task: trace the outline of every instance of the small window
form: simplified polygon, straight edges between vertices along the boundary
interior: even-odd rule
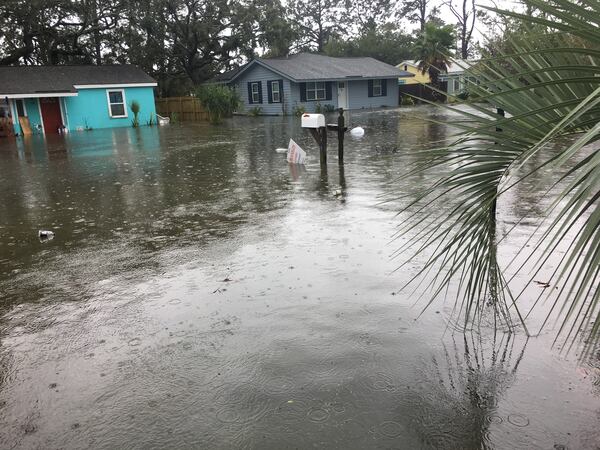
[[[310,82],[306,84],[306,100],[311,101],[318,100],[322,100],[326,99],[326,93],[325,82]]]
[[[345,89],[345,83],[343,82],[339,82],[338,85],[339,89]]]
[[[382,90],[382,80],[373,80],[373,96],[376,97],[381,96],[383,95]]]
[[[408,67],[405,63],[404,67],[404,71],[407,71],[408,69]]]
[[[272,102],[275,103],[281,103],[280,86],[279,81],[272,81],[271,84],[272,98]]]
[[[454,91],[460,91],[461,89],[460,85],[460,81],[459,79],[455,79],[454,82]]]
[[[258,82],[253,82],[252,84],[251,82],[251,87],[252,103],[260,103],[260,99],[259,84]]]
[[[25,102],[21,99],[16,99],[15,101],[17,112],[18,117],[25,117],[26,115],[24,103]]]
[[[108,90],[107,93],[109,108],[109,113],[111,118],[122,118],[127,117],[127,113],[125,101],[125,95],[123,90]]]

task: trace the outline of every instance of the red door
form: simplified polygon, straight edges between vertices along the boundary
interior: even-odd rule
[[[39,98],[44,128],[45,134],[57,134],[63,125],[62,120],[59,99],[55,97],[51,98]]]

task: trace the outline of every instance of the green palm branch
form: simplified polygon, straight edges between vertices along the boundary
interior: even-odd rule
[[[544,290],[553,301],[542,328],[553,315],[559,318],[559,335],[571,340],[574,336],[596,338],[600,329],[599,275],[600,267],[600,152],[589,147],[600,138],[600,3],[596,0],[581,0],[576,3],[564,0],[524,0],[542,14],[538,17],[489,8],[498,13],[545,31],[546,39],[516,39],[511,42],[512,52],[498,53],[467,69],[468,76],[477,81],[469,83],[469,100],[455,106],[444,106],[460,116],[460,120],[452,124],[461,130],[446,146],[422,151],[424,159],[404,176],[427,172],[438,174],[436,183],[421,191],[404,209],[399,234],[413,233],[397,254],[411,254],[404,264],[427,256],[418,273],[409,283],[425,282],[432,301],[457,286],[455,312],[463,318],[465,328],[480,322],[485,311],[493,310],[493,317],[514,326],[513,317],[526,327],[527,315],[518,308],[523,291],[513,293],[506,269],[498,266],[496,249],[506,237],[499,237],[496,230],[497,202],[513,189],[523,189],[526,180],[543,171],[545,177],[556,174],[552,190],[546,193],[553,201],[537,231],[520,251],[520,259],[526,261],[517,270],[531,264],[530,284],[559,246],[567,243],[568,249],[561,257],[552,277],[551,289]]]

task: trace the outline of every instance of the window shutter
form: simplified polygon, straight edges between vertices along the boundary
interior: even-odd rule
[[[325,100],[332,100],[332,82],[325,82],[326,96]]]
[[[279,85],[280,97],[280,101],[282,104],[284,100],[283,89],[283,80],[279,80]]]
[[[263,102],[262,85],[262,81],[259,81],[258,84],[259,101],[258,103],[262,104]]]
[[[252,93],[252,83],[250,82],[247,83],[248,95],[248,102],[249,104],[253,104]]]
[[[368,97],[373,97],[373,80],[368,80]]]
[[[388,81],[387,79],[383,79],[382,81],[381,79],[382,85],[382,96],[387,96],[387,87]]]
[[[267,81],[267,86],[268,102],[269,104],[273,103],[272,92],[272,81]]]
[[[306,102],[306,83],[301,83],[299,84],[300,90],[300,98],[301,102]]]

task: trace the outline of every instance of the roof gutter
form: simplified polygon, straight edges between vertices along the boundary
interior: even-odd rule
[[[31,98],[38,98],[61,97],[75,97],[79,94],[75,92],[37,92],[35,93],[9,94],[0,94],[0,98],[16,99]]]

